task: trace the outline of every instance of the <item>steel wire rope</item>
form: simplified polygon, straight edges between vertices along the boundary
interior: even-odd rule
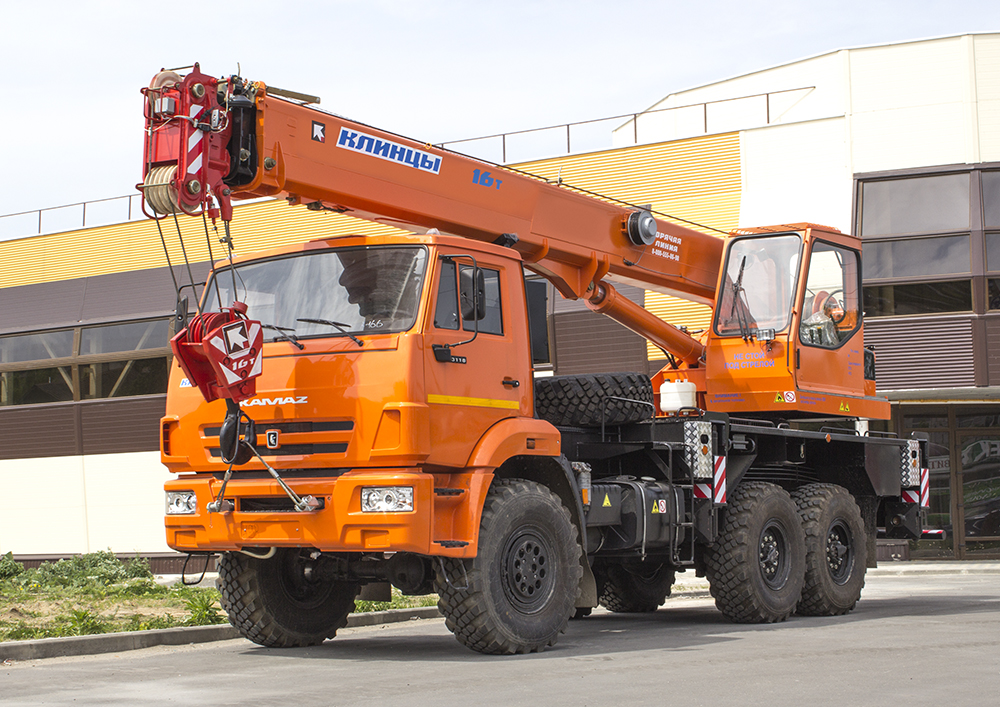
[[[198,295],[197,288],[193,276],[189,259],[186,250],[183,237],[177,216],[177,212],[173,210],[172,214],[179,241],[181,247],[186,268],[187,269],[192,289],[196,297],[196,304],[198,313],[201,314],[201,299]]]

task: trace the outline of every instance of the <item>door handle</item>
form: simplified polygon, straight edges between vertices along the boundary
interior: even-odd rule
[[[512,388],[518,388],[520,384],[518,380],[507,377],[509,378],[503,378],[502,385],[511,387]]]

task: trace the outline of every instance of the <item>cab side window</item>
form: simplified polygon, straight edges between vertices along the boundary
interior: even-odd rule
[[[484,276],[485,290],[485,317],[478,321],[478,329],[479,333],[499,335],[503,335],[502,311],[500,289],[500,271],[481,268]],[[463,322],[463,328],[467,331],[474,331],[477,327],[477,322],[466,318]],[[461,265],[461,272],[471,272],[472,266]]]
[[[456,264],[451,261],[440,261],[439,280],[434,321],[434,326],[438,328],[455,330],[459,330],[459,315]]]
[[[818,241],[813,247],[809,267],[800,325],[800,339],[803,344],[825,348],[837,348],[853,334],[860,324],[859,292],[860,286],[858,254],[854,251]]]

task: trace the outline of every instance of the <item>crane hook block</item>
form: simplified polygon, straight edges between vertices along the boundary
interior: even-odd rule
[[[245,318],[246,306],[236,301],[232,307],[223,308],[222,312],[205,312],[194,317],[188,326],[170,340],[171,348],[189,382],[198,388],[207,402],[221,398],[230,399],[236,402],[252,397],[256,391],[256,378],[261,374],[263,334],[260,322]]]

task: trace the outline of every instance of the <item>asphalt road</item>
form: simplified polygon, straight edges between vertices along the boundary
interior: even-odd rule
[[[870,577],[861,602],[851,616],[836,618],[796,618],[774,626],[742,626],[726,622],[707,598],[675,598],[653,615],[634,616],[599,613],[572,624],[557,646],[539,655],[488,658],[464,649],[449,635],[441,619],[342,630],[337,638],[316,648],[284,650],[263,649],[241,640],[175,647],[164,646],[122,653],[21,662],[0,668],[0,704],[7,705],[414,705],[602,705],[769,705],[992,705],[1000,702],[1000,575]]]

